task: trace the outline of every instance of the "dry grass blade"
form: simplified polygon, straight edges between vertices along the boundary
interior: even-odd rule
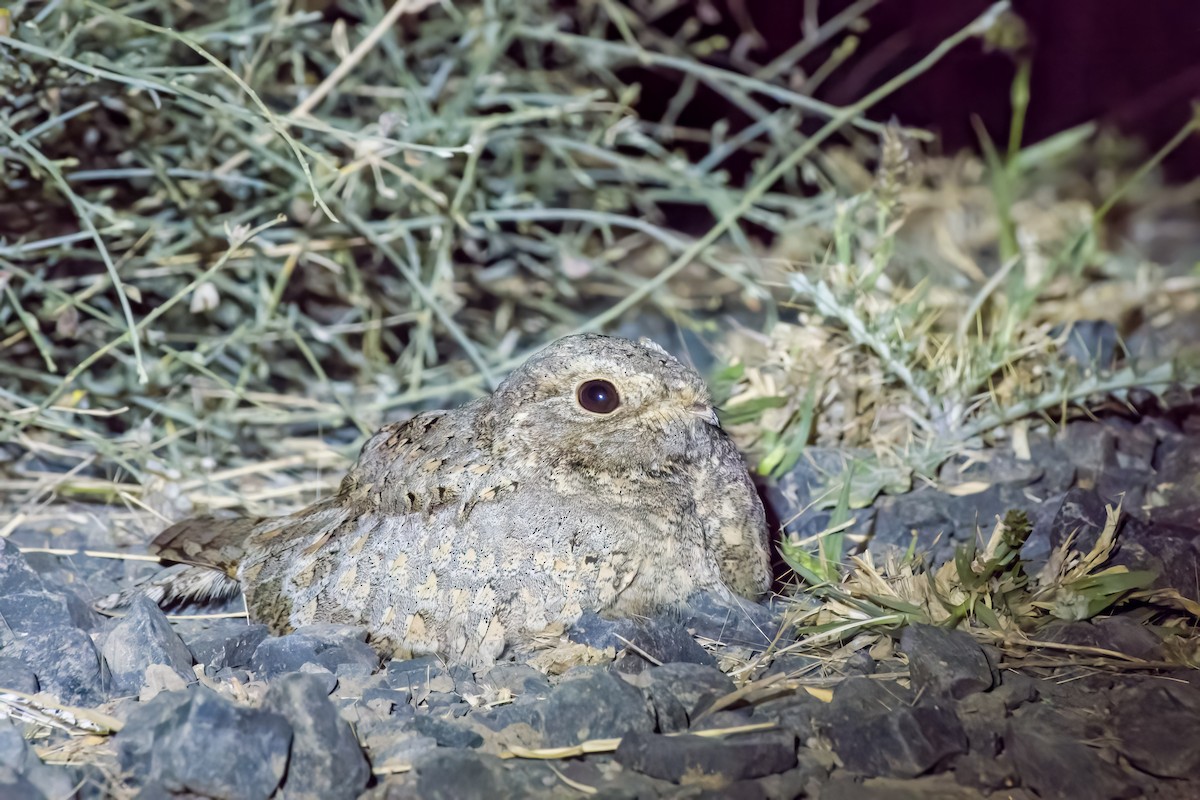
[[[501,754],[501,758],[516,758],[546,760],[554,760],[577,757],[589,754],[614,752],[621,744],[622,738],[588,740],[576,745],[552,748],[526,748],[509,744],[507,751]],[[717,738],[739,734],[773,729],[778,726],[774,723],[768,722],[723,728],[698,730],[675,734],[664,734],[668,736],[690,735]]]
[[[93,709],[75,707],[61,704],[44,694],[32,695],[9,689],[0,688],[0,714],[25,722],[55,728],[74,736],[117,733],[124,725],[120,720]]]

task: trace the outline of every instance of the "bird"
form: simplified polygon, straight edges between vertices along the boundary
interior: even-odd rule
[[[698,590],[758,600],[771,585],[769,546],[764,509],[740,452],[721,426],[702,377],[654,342],[587,333],[562,337],[534,353],[487,395],[452,410],[430,411],[384,426],[367,440],[336,493],[286,517],[191,518],[167,528],[150,544],[150,552],[179,566],[173,576],[158,582],[156,600],[163,605],[244,594],[248,617],[280,635],[317,622],[364,627],[375,648],[398,658],[432,655],[478,668],[494,663],[554,625],[567,627],[587,612],[621,618],[669,612]]]

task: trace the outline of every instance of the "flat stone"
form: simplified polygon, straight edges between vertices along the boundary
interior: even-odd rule
[[[5,538],[0,538],[0,620],[9,631],[18,635],[43,631],[50,627],[74,627],[89,629],[95,626],[96,616],[80,598],[69,590],[60,591],[55,587],[49,587],[37,572],[30,567],[17,545]],[[7,639],[0,638],[0,644]]]
[[[334,800],[355,798],[365,787],[370,777],[370,766],[349,724],[340,717],[336,708],[327,696],[331,686],[319,676],[302,672],[282,676],[271,683],[263,703],[263,709],[284,716],[290,724],[293,734],[286,775],[281,790],[286,798],[330,798]]]
[[[1073,547],[1086,553],[1095,543],[1107,522],[1107,514],[1104,500],[1092,489],[1073,488],[1066,493],[1051,524],[1049,532],[1050,546],[1057,549],[1068,537],[1073,537]]]
[[[191,652],[175,632],[158,605],[144,595],[139,595],[132,601],[125,616],[119,619],[103,641],[102,653],[111,673],[111,690],[117,694],[133,695],[137,693],[144,683],[146,670],[151,664],[164,664],[185,680],[194,680],[195,676],[191,668],[193,661]]]
[[[905,627],[901,636],[900,646],[908,659],[913,686],[918,692],[960,699],[974,693],[986,691],[993,686],[993,671],[983,650],[968,633],[924,624],[912,624]]]
[[[36,676],[41,691],[49,693],[62,704],[93,707],[103,702],[107,680],[106,670],[90,636],[82,630],[72,627],[52,627],[19,639],[3,652],[22,661]]]
[[[989,755],[973,752],[969,752],[953,761],[953,775],[956,782],[980,791],[989,792],[1011,789],[1017,782],[1015,767],[1006,755]]]
[[[653,777],[678,783],[711,785],[713,781],[724,784],[784,772],[797,764],[795,736],[785,731],[762,731],[717,739],[689,734],[670,736],[645,732],[634,732],[623,737],[613,757],[624,767]]]
[[[265,800],[274,793],[286,771],[293,729],[282,715],[266,710],[238,706],[212,691],[198,686],[182,692],[166,692],[134,708],[114,742],[122,772],[139,784],[158,784],[172,793],[188,793],[214,798]]]
[[[832,754],[827,751],[815,751],[801,746],[797,751],[797,766],[781,773],[765,776],[757,780],[768,800],[792,800],[796,798],[810,796],[812,786],[825,783],[834,764]]]
[[[871,541],[871,547],[890,546],[902,551],[908,548],[914,532],[921,534],[922,545],[931,544],[935,535],[941,532],[952,532],[955,528],[954,516],[949,497],[929,487],[923,487],[903,495],[879,497],[875,504],[876,511]],[[945,553],[953,555],[953,543],[946,542],[931,557],[940,558]]]
[[[949,486],[965,482],[977,481],[990,483],[1011,484],[1021,487],[1027,486],[1040,480],[1045,475],[1045,468],[1034,459],[1025,460],[1019,458],[1010,450],[997,448],[980,453],[978,458],[973,458],[962,464],[963,459],[945,464],[939,471],[939,481]]]
[[[500,731],[517,725],[526,731],[534,746],[570,746],[590,739],[619,738],[631,731],[652,731],[655,723],[653,713],[641,691],[607,668],[580,666],[567,672],[545,700],[503,706],[470,714],[470,719],[487,730]]]
[[[1111,370],[1119,357],[1124,355],[1124,347],[1119,333],[1114,325],[1106,320],[1075,320],[1067,326],[1057,325],[1049,332],[1052,338],[1062,337],[1059,353],[1064,360],[1073,362],[1079,367],[1089,372]]]

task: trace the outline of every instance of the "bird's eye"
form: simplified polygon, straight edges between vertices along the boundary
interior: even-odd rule
[[[616,388],[610,381],[595,379],[582,383],[577,390],[577,399],[580,406],[587,411],[598,414],[609,414],[616,410],[620,404],[620,399]]]

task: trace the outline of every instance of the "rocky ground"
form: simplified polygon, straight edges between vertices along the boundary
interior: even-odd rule
[[[154,563],[37,552],[20,548],[115,548],[101,514],[75,510],[52,522],[18,524],[0,547],[0,738],[0,797],[139,796],[382,798],[612,797],[833,798],[1190,798],[1200,794],[1200,672],[1176,666],[1171,646],[1134,612],[1088,622],[1053,622],[1019,655],[978,644],[970,634],[927,626],[908,626],[892,647],[864,649],[832,659],[795,651],[764,659],[763,651],[789,642],[780,620],[788,601],[728,608],[698,596],[685,612],[662,619],[613,621],[588,616],[529,664],[505,663],[477,675],[427,659],[382,662],[357,629],[321,626],[274,638],[259,626],[234,618],[170,620],[150,602],[137,602],[123,618],[101,618],[89,604],[156,569]],[[1200,412],[1187,408],[1153,416],[1072,423],[1055,439],[1032,439],[1030,461],[1002,452],[947,467],[937,484],[881,500],[858,517],[880,545],[907,545],[911,530],[944,535],[936,546],[940,554],[1011,508],[1026,509],[1035,524],[1025,554],[1036,561],[1072,532],[1084,541],[1103,528],[1105,503],[1123,499],[1126,516],[1116,562],[1158,570],[1158,583],[1200,601]],[[824,525],[819,510],[792,520],[831,454],[818,452],[767,493],[775,515],[800,532]]]

